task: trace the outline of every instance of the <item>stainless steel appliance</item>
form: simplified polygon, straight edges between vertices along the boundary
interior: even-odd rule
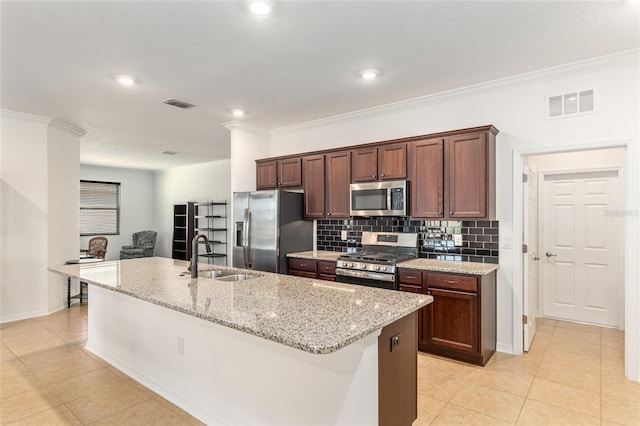
[[[417,246],[418,234],[410,233],[369,232],[365,230],[362,234],[362,251],[353,253],[344,253],[338,257],[336,271],[336,281],[341,282],[397,290],[396,267],[397,263],[418,257],[418,250]]]
[[[243,192],[234,193],[233,202],[233,266],[238,267],[287,274],[287,253],[312,250],[313,246],[313,222],[303,220],[303,194],[278,190]]]
[[[407,210],[408,188],[407,181],[383,181],[379,182],[371,182],[350,184],[350,216],[407,216]]]

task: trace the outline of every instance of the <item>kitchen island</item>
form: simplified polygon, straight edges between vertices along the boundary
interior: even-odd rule
[[[415,311],[431,302],[432,297],[253,271],[214,268],[250,275],[245,281],[227,281],[203,277],[193,279],[186,273],[186,262],[162,258],[145,258],[86,265],[67,265],[48,268],[54,272],[90,283],[90,300],[87,349],[208,424],[399,424],[410,424],[415,417],[416,331]],[[213,265],[200,265],[211,270]]]

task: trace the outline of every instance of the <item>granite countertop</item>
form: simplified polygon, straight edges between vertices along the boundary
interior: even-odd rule
[[[500,265],[475,262],[437,260],[433,259],[418,258],[400,263],[396,266],[403,268],[419,269],[431,271],[476,275],[486,275],[498,269]]]
[[[308,259],[321,260],[332,261],[336,261],[339,256],[344,253],[340,252],[319,250],[317,251],[310,251],[291,253],[287,254],[287,257],[303,258]]]
[[[486,275],[500,268],[498,264],[488,264],[476,262],[452,261],[437,260],[421,258],[411,260],[402,262],[396,265],[401,268],[407,268],[427,270],[431,271],[478,275]],[[319,251],[310,251],[287,254],[287,257],[304,258],[308,259],[336,261],[339,256],[344,253],[338,252],[317,250]]]
[[[193,280],[186,272],[187,262],[157,257],[86,264],[64,265],[47,268],[52,272],[80,279],[85,282],[128,295],[161,306],[251,334],[314,354],[325,354],[334,352],[433,302],[431,296],[262,272],[201,264],[199,269],[218,269],[253,274],[256,278],[235,282],[227,282],[201,277]]]

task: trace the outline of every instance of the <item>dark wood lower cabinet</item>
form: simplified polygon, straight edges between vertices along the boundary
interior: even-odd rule
[[[336,263],[335,261],[318,260],[302,258],[288,257],[288,274],[290,275],[316,279],[320,279],[328,281],[335,281],[336,279],[335,273]]]
[[[417,416],[417,366],[416,313],[413,313],[383,328],[378,338],[378,426],[411,426]],[[392,346],[392,339],[397,338],[397,345]]]
[[[398,268],[400,290],[425,293],[434,297],[434,301],[419,312],[418,339],[419,350],[478,365],[484,366],[495,352],[496,346],[496,272],[480,276],[444,273]]]

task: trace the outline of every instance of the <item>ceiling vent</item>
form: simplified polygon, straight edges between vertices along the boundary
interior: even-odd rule
[[[557,118],[578,115],[586,113],[590,113],[595,111],[594,104],[594,89],[558,95],[547,97],[547,118]]]
[[[175,155],[178,153],[174,151],[163,151],[162,153],[166,155]]]
[[[163,103],[167,104],[168,105],[183,109],[188,109],[196,106],[196,105],[183,101],[171,98],[163,101]]]

